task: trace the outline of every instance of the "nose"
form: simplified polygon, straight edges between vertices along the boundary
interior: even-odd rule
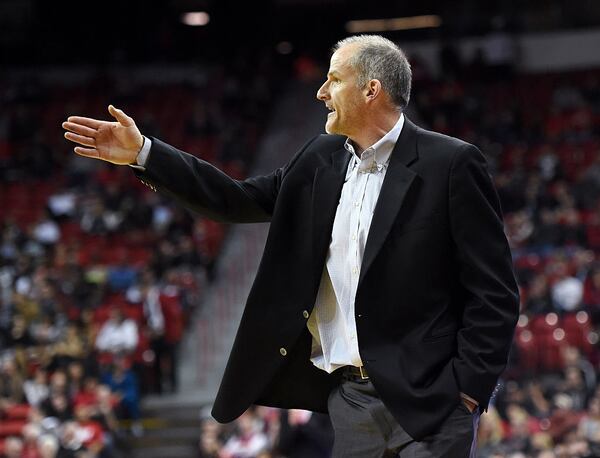
[[[326,80],[318,90],[316,96],[317,99],[323,101],[328,100],[329,98],[328,90],[327,85],[328,85]]]

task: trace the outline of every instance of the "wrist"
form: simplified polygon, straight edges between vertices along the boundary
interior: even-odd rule
[[[152,146],[152,141],[144,136],[142,136],[142,145],[134,160],[131,165],[136,166],[144,167],[147,161],[151,146]]]

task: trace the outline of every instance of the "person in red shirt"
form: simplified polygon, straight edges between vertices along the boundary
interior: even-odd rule
[[[77,438],[87,450],[96,456],[101,452],[104,447],[104,434],[101,426],[98,422],[91,420],[91,415],[93,407],[85,404],[80,404],[75,406],[75,415],[77,422],[77,427],[76,434]]]
[[[73,400],[74,405],[95,405],[97,402],[97,398],[98,378],[91,376],[86,376],[84,380],[83,387],[80,391],[75,394]]]

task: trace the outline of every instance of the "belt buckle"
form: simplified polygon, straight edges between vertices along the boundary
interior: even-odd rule
[[[368,380],[369,378],[369,376],[365,374],[367,373],[363,371],[363,366],[359,366],[359,370],[361,379],[364,380]]]

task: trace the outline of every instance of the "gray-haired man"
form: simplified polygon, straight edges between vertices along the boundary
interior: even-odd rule
[[[84,146],[75,148],[77,154],[135,166],[138,177],[152,188],[162,190],[204,215],[228,222],[271,221],[269,236],[212,413],[220,421],[232,421],[252,403],[329,412],[335,431],[334,457],[466,457],[473,453],[479,412],[486,408],[498,378],[504,368],[518,314],[518,293],[497,197],[481,153],[473,145],[417,127],[403,115],[410,96],[411,68],[399,47],[380,36],[359,36],[343,40],[335,46],[327,79],[316,95],[330,109],[325,134],[312,139],[283,167],[270,174],[239,181],[231,179],[211,165],[153,138],[143,138],[132,119],[111,105],[112,123],[74,116],[64,123],[67,138]]]

